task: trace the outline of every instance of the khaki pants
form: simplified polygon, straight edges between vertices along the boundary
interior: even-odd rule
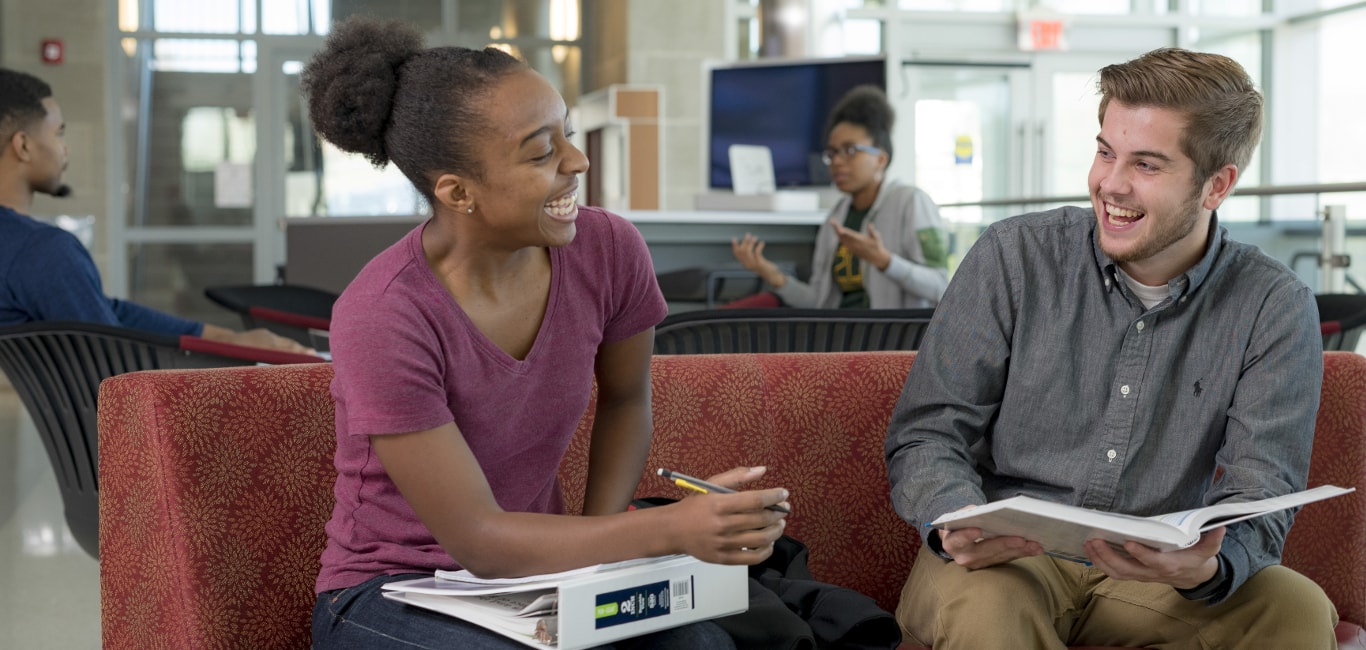
[[[939,558],[923,546],[901,595],[896,617],[906,638],[939,650],[1061,649],[1068,645],[1128,646],[1164,649],[1223,649],[1227,648],[1336,649],[1334,628],[1338,620],[1336,610],[1318,585],[1291,569],[1274,565],[1255,574],[1235,593],[1217,605],[1187,600],[1166,585],[1109,579],[1100,570],[1078,563],[1045,556],[1026,558],[992,568],[971,571]]]

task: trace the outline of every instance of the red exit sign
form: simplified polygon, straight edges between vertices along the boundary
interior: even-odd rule
[[[1068,49],[1066,36],[1068,25],[1066,19],[1050,12],[1046,14],[1025,13],[1020,16],[1018,30],[1018,48],[1027,51],[1059,51]]]

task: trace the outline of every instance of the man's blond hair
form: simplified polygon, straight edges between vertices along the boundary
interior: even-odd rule
[[[1099,118],[1103,127],[1106,108],[1112,100],[1131,107],[1154,107],[1178,111],[1187,117],[1180,141],[1181,151],[1194,162],[1195,183],[1202,184],[1227,164],[1234,164],[1242,176],[1261,137],[1263,114],[1263,98],[1241,65],[1226,56],[1174,48],[1156,49],[1128,62],[1107,66],[1101,70],[1098,84],[1101,95]]]

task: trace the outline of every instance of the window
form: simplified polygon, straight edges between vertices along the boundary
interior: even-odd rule
[[[1362,124],[1361,107],[1366,104],[1366,84],[1361,83],[1361,62],[1366,60],[1366,42],[1361,38],[1366,32],[1366,9],[1329,16],[1320,23],[1319,55],[1318,138],[1318,176],[1323,183],[1358,182],[1366,178],[1366,161],[1361,155],[1366,149],[1366,128]],[[1322,204],[1346,204],[1349,219],[1366,219],[1366,193],[1323,195]]]
[[[1132,11],[1131,0],[1045,0],[1040,3],[1044,8],[1067,14],[1104,14],[1108,15],[1123,14],[1128,14]]]
[[[1016,10],[1016,2],[1012,0],[898,0],[897,8],[908,10],[943,11],[1006,12]]]
[[[256,139],[254,118],[250,114],[240,115],[235,109],[222,107],[195,107],[188,110],[182,122],[181,157],[183,170],[187,172],[212,172],[222,161],[249,165],[254,159]]]
[[[1196,49],[1224,55],[1238,62],[1247,72],[1249,76],[1260,88],[1262,77],[1262,44],[1260,32],[1242,33],[1221,35],[1207,35],[1196,44]],[[1262,199],[1251,196],[1237,196],[1236,187],[1233,195],[1224,201],[1219,210],[1219,219],[1224,222],[1256,222],[1262,219]],[[1261,172],[1262,147],[1258,146],[1246,168],[1240,171],[1241,176],[1237,181],[1237,188],[1255,187],[1264,184]],[[1264,117],[1264,141],[1269,122],[1269,118]],[[1264,98],[1265,106],[1269,106],[1271,98]]]

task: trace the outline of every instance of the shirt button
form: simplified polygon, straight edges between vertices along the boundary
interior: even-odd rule
[[[1141,320],[1136,324],[1136,328],[1140,333],[1144,328],[1144,324]]]
[[[1117,452],[1112,449],[1107,451],[1106,455],[1109,460],[1112,461],[1117,457]]]
[[[1130,393],[1130,389],[1129,385],[1123,385],[1120,389],[1121,394],[1126,396]]]

